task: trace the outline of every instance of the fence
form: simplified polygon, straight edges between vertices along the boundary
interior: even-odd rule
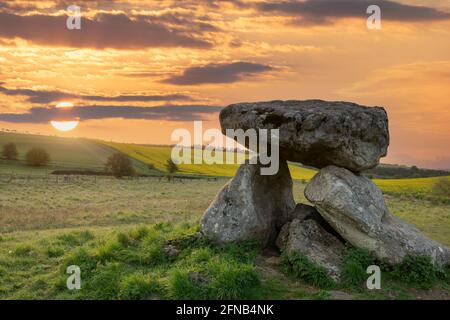
[[[99,179],[117,180],[113,176],[97,175],[86,175],[64,174],[53,174],[49,172],[45,173],[32,173],[28,174],[24,173],[16,173],[12,172],[10,173],[0,173],[0,183],[7,184],[13,183],[24,184],[31,182],[41,182],[49,184],[67,184],[74,183],[72,184],[85,183],[97,183]],[[135,176],[133,177],[126,177],[125,180],[156,180],[159,182],[176,182],[183,183],[189,181],[201,180],[208,181],[218,181],[219,177],[179,176],[170,177],[166,176]]]
[[[13,183],[23,184],[31,182],[38,182],[38,181],[49,184],[53,183],[57,184],[66,183],[77,183],[86,182],[97,183],[97,176],[66,175],[39,174],[40,173],[29,174],[25,174],[9,173],[11,174],[0,173],[0,183],[4,183],[8,184]]]

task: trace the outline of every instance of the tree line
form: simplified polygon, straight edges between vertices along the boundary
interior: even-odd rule
[[[104,166],[105,171],[117,178],[121,178],[127,176],[134,176],[136,173],[130,158],[121,153],[117,152],[107,158],[107,160]],[[38,147],[33,147],[26,152],[25,159],[27,165],[35,167],[47,166],[50,162],[50,155],[44,148]],[[17,161],[19,157],[19,153],[16,144],[11,142],[4,145],[2,151],[2,157],[7,160]],[[167,177],[170,182],[177,171],[179,171],[178,165],[171,160],[173,159],[168,159],[165,166],[167,171]],[[155,170],[154,166],[150,164],[148,167],[149,170]]]
[[[39,147],[33,147],[26,152],[25,156],[25,160],[27,165],[36,167],[43,166],[47,166],[50,161],[50,156],[48,152],[44,149]],[[2,155],[4,159],[9,160],[18,160],[19,153],[18,152],[16,144],[12,142],[4,145],[2,151]]]

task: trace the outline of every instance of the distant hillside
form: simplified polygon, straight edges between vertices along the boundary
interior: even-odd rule
[[[47,171],[59,169],[68,170],[87,170],[102,171],[107,158],[115,152],[120,152],[130,157],[137,172],[144,174],[152,174],[166,171],[165,165],[171,154],[172,146],[162,146],[119,143],[80,138],[69,138],[5,132],[0,132],[0,150],[5,143],[14,142],[17,146],[19,153],[19,161],[8,161],[0,159],[0,172],[23,171],[35,170],[25,165],[24,160],[26,152],[33,147],[42,147],[48,151],[51,157],[51,166],[39,169]],[[395,165],[388,165],[382,164],[364,174],[373,179],[392,179],[446,176],[450,175],[449,171],[425,169]],[[233,176],[240,165],[215,164],[211,165],[203,164],[179,164],[180,174],[216,176]],[[298,164],[290,163],[291,176],[295,179],[309,180],[317,172],[312,168],[307,168]],[[223,157],[234,151],[218,151],[219,156]],[[154,170],[148,169],[154,166]]]
[[[427,169],[419,168],[415,166],[410,167],[398,165],[385,164],[381,164],[373,169],[366,171],[365,175],[371,178],[386,179],[416,178],[437,177],[442,176],[446,176],[450,175],[450,171],[441,170]]]
[[[166,161],[170,158],[172,147],[170,146],[154,146],[107,142],[102,142],[107,145],[131,157],[147,164],[152,165],[158,170],[165,171],[165,167]],[[182,172],[179,173],[200,175],[219,176],[233,176],[240,165],[234,164],[216,164],[210,165],[203,163],[201,164],[180,164],[179,167]],[[290,167],[291,174],[294,179],[301,179],[308,180],[314,176],[316,172],[315,170],[304,168],[296,164],[291,164]],[[217,151],[221,157],[225,157],[229,151]]]
[[[28,171],[32,169],[26,166],[25,161],[25,155],[28,150],[34,147],[43,147],[50,155],[51,161],[49,166],[41,169],[42,170],[69,169],[92,170],[102,171],[106,160],[115,150],[103,144],[88,139],[78,138],[71,138],[15,133],[0,132],[0,152],[4,144],[11,142],[16,144],[19,154],[18,161],[7,161],[0,158],[0,171],[7,172],[12,172]],[[136,160],[134,162],[135,167],[140,170],[146,170],[146,166]]]

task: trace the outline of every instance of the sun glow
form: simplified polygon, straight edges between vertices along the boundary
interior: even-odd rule
[[[78,126],[79,122],[80,121],[77,120],[73,121],[50,121],[51,125],[57,130],[65,132],[70,131],[74,129]]]
[[[69,108],[74,106],[73,103],[69,102],[59,102],[56,106],[56,108]]]
[[[77,118],[72,120],[66,121],[50,121],[50,124],[56,129],[60,131],[66,132],[74,130],[78,125],[79,123],[79,119]],[[69,102],[61,102],[56,105],[56,108],[71,108],[74,106],[73,103]]]

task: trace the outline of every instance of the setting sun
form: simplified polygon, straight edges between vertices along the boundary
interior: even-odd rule
[[[58,130],[61,131],[65,132],[70,131],[74,129],[78,126],[79,122],[80,121],[77,120],[73,121],[52,121],[50,122],[53,127]]]
[[[61,102],[57,104],[56,107],[57,108],[69,108],[74,106],[73,103],[69,102]]]
[[[79,120],[80,119],[77,118],[66,121],[59,121],[53,120],[55,121],[50,121],[50,124],[56,129],[63,132],[66,132],[74,130],[78,125],[79,124]],[[64,101],[63,102],[59,102],[56,106],[56,108],[60,109],[61,108],[66,108],[68,109],[74,107],[74,104],[70,102]]]

